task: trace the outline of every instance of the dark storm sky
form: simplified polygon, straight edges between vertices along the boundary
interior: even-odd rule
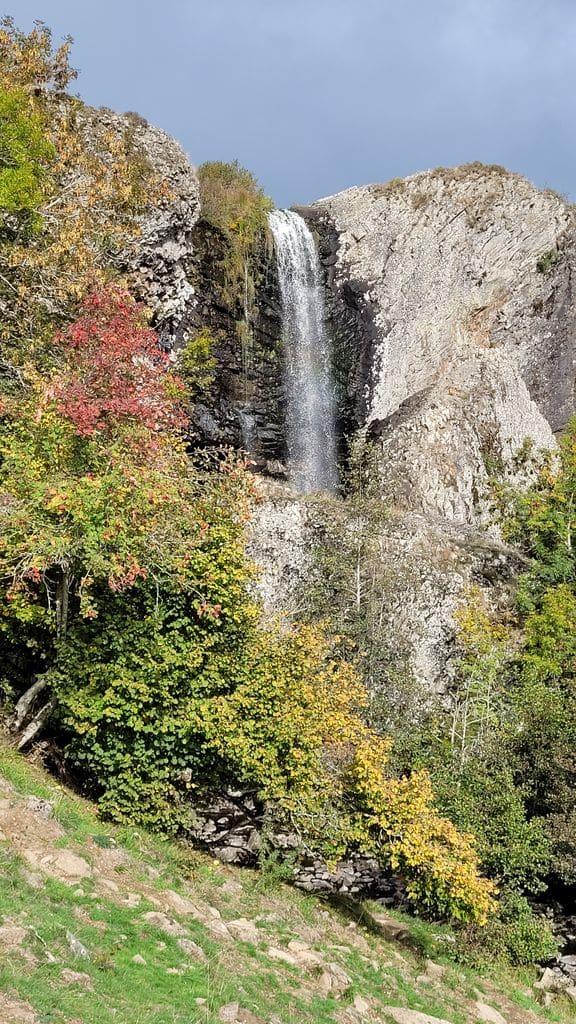
[[[237,159],[254,172],[278,205],[307,202],[354,184],[381,181],[431,167],[478,160],[505,165],[572,197],[576,194],[576,151],[574,106],[576,94],[576,0],[224,0],[11,0],[6,9],[21,27],[28,29],[35,18],[48,22],[57,38],[70,32],[75,40],[73,63],[82,71],[76,88],[86,101],[120,110],[136,110],[178,138],[195,164],[208,159]]]

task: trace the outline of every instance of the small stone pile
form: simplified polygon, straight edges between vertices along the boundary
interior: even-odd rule
[[[256,866],[261,845],[261,833],[263,825],[264,808],[252,792],[228,789],[221,794],[217,794],[206,800],[205,805],[195,809],[195,822],[189,834],[194,844],[204,848],[224,863],[246,866]]]
[[[325,861],[311,853],[305,852],[301,857],[301,861],[295,870],[295,885],[302,890],[319,894],[337,894],[378,898],[382,903],[390,905],[396,902],[399,895],[398,887],[393,878],[386,874],[375,859],[356,855],[338,863],[334,871],[328,870]]]

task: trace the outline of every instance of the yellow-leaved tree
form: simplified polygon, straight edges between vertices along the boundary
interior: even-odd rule
[[[12,137],[17,117],[22,146],[20,158],[24,165],[39,164],[38,153],[42,154],[41,181],[28,199],[36,230],[27,232],[15,221],[0,235],[0,341],[3,347],[4,375],[21,384],[23,369],[28,362],[45,365],[50,353],[50,339],[57,327],[72,319],[78,301],[117,275],[121,252],[139,230],[139,215],[163,188],[136,146],[130,125],[119,120],[110,127],[83,103],[63,91],[77,74],[69,65],[70,39],[54,50],[50,30],[39,22],[29,34],[19,31],[9,17],[0,22],[0,95],[17,97],[20,101],[0,104],[0,123]],[[5,212],[0,189],[0,215]]]
[[[257,784],[261,794],[279,807],[305,843],[322,851],[332,861],[353,850],[370,854],[403,877],[409,897],[431,914],[484,924],[496,908],[494,885],[481,876],[473,836],[461,832],[437,811],[429,773],[421,770],[400,778],[386,772],[392,743],[374,732],[361,719],[368,697],[351,663],[334,656],[325,635],[317,628],[300,626],[287,631],[277,628],[262,632],[247,653],[242,669],[243,676],[231,692],[205,698],[201,709],[202,728],[216,750],[231,760],[240,776]]]

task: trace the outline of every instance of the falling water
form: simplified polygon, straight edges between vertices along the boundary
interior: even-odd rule
[[[319,262],[313,238],[304,220],[294,212],[275,210],[268,216],[275,243],[283,316],[283,332],[286,352],[287,440],[290,478],[299,492],[308,493],[323,490],[334,491],[338,483],[335,424],[335,403],[332,378],[329,340],[325,327],[325,309]]]

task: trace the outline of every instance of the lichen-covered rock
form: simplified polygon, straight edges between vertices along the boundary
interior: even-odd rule
[[[574,376],[576,361],[576,311],[572,299],[572,275],[576,264],[574,218],[571,207],[553,192],[539,191],[520,176],[480,164],[423,173],[385,185],[353,188],[322,200],[304,212],[318,226],[329,288],[329,305],[341,360],[347,363],[354,419],[377,449],[381,492],[402,506],[471,523],[482,511],[487,479],[495,464],[504,476],[518,473],[516,459],[528,437],[540,448],[554,445],[552,431],[561,428],[574,410]]]
[[[163,343],[169,348],[181,334],[181,326],[195,302],[194,289],[189,280],[189,266],[193,253],[193,230],[200,213],[199,185],[196,171],[179,143],[162,130],[148,123],[145,119],[134,113],[119,114],[107,108],[94,108],[83,106],[78,111],[78,127],[92,140],[117,138],[127,140],[136,160],[142,162],[151,177],[151,197],[149,205],[140,218],[139,232],[123,256],[123,268],[131,277],[135,289],[151,308]]]

